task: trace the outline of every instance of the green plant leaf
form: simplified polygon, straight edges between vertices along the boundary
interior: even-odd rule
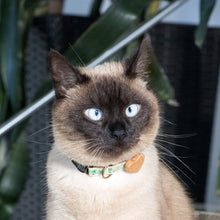
[[[168,103],[169,104],[176,106],[178,105],[177,101],[174,98],[174,90],[163,68],[158,61],[156,56],[155,55],[151,44],[150,37],[148,34],[147,37],[149,40],[149,48],[151,48],[149,53],[149,57],[150,63],[148,69],[149,74],[148,72],[149,83],[151,87],[160,99]],[[160,1],[156,0],[153,0],[150,5],[148,9],[146,12],[145,18],[147,19],[151,18],[158,12],[160,4]]]
[[[47,1],[45,0],[38,0],[34,1],[30,0],[2,0],[0,6],[0,13],[1,17],[0,22],[0,70],[1,74],[0,79],[0,123],[19,110],[25,105],[24,86],[25,75],[24,62],[24,57],[28,31],[31,23],[34,16],[43,14],[46,12],[45,8]],[[26,146],[25,139],[24,130],[27,120],[14,129],[10,134],[9,138],[1,137],[0,142],[0,219],[10,219],[14,207],[23,189],[28,176],[29,160],[29,153]]]
[[[28,33],[30,26],[35,15],[36,16],[41,16],[45,14],[48,10],[48,5],[46,0],[38,0],[34,1],[28,0],[23,0],[19,1],[18,25],[19,29],[18,31],[17,52],[18,73],[21,82],[25,82],[25,67],[24,69],[25,63],[25,59],[24,61],[25,55],[25,50],[27,41]],[[21,86],[22,93],[23,95],[22,106],[25,106],[25,99],[24,88],[25,87]]]
[[[7,143],[7,138],[4,136],[0,138],[0,179],[1,177],[2,173],[6,165],[7,157],[7,148],[8,150]]]
[[[6,203],[7,204],[14,204],[18,199],[24,187],[25,182],[28,176],[29,164],[29,152],[26,146],[24,131],[20,136],[14,144],[13,142],[13,147],[11,153],[10,158],[2,176],[1,175],[0,184],[0,200]]]
[[[141,14],[148,5],[150,1],[142,0],[119,0],[114,2],[110,8],[94,23],[93,23],[74,45],[66,51],[65,56],[73,65],[85,65],[95,59],[114,44],[123,36],[133,28],[133,26]]]
[[[3,84],[4,83],[0,82],[0,113],[1,111],[0,118],[0,123],[1,123],[6,119],[7,115],[7,109],[8,105],[6,93],[4,87],[3,89]]]
[[[17,110],[21,108],[21,96],[22,98],[20,87],[20,80],[18,76],[17,71],[18,67],[16,58],[17,52],[17,36],[18,32],[17,23],[18,15],[17,11],[18,7],[18,0],[3,0],[1,9],[0,36],[0,65],[2,77],[2,81],[6,92],[6,96],[8,97],[13,108]]]
[[[149,5],[150,1],[144,1],[139,0],[135,2],[131,0],[122,0],[114,2],[112,6],[93,24],[89,28],[69,50],[64,54],[69,61],[74,65],[86,65],[100,55],[124,36],[136,26],[140,23],[140,18],[141,14]],[[152,55],[152,62],[150,66],[151,69],[150,78],[152,86],[154,86],[156,92],[161,99],[167,102],[174,99],[174,92],[164,71],[157,61],[155,56]],[[126,52],[127,55],[131,53],[136,45],[137,41],[136,43],[132,43],[127,47]],[[153,10],[151,7],[151,14],[158,10],[158,5],[156,1]],[[119,56],[122,51],[119,51],[119,54],[116,55]]]
[[[152,0],[150,4],[148,9],[146,10],[145,14],[145,18],[147,19],[151,18],[158,12],[160,4],[160,1],[156,0]]]
[[[39,7],[39,5],[47,1],[45,0],[33,0],[35,1],[31,0],[20,0],[24,2],[23,3],[25,10],[32,10],[32,11]]]
[[[177,103],[175,100],[174,91],[164,70],[160,64],[159,63],[154,53],[152,47],[150,51],[150,57],[149,55],[150,60],[149,71],[148,78],[149,76],[149,82],[151,87],[160,99],[169,103],[175,106]]]
[[[31,12],[31,15],[36,17],[44,15],[48,10],[48,1],[46,0],[22,0],[23,2],[23,6],[24,10],[29,12],[30,14]]]
[[[14,205],[12,204],[7,204],[0,199],[0,219],[3,220],[9,220],[11,216],[12,212],[13,214],[13,209]]]
[[[22,0],[2,0],[1,8],[0,37],[0,66],[1,70],[3,87],[5,88],[7,99],[8,97],[11,108],[11,112],[15,113],[25,105],[24,88],[24,49],[26,45],[27,39],[27,35],[31,22],[36,11],[45,9],[45,0],[28,1]]]
[[[90,17],[95,19],[100,16],[100,7],[102,3],[102,0],[94,0],[92,6],[91,10]]]
[[[200,0],[200,23],[197,28],[194,35],[195,39],[195,44],[199,47],[201,47],[204,41],[206,35],[208,22],[211,14],[214,8],[216,1],[217,0]]]
[[[141,39],[137,39],[135,40],[134,40],[131,42],[126,46],[126,50],[125,53],[124,58],[128,58],[130,57],[136,52],[140,45],[141,41]]]

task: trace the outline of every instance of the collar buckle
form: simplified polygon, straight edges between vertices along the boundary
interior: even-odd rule
[[[102,171],[102,177],[105,179],[107,179],[111,177],[112,175],[113,174],[109,174],[108,176],[105,176],[105,172],[107,168],[108,170],[108,167],[104,167]]]

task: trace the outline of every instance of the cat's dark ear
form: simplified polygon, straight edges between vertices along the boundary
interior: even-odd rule
[[[144,38],[139,48],[134,55],[129,58],[124,62],[125,66],[125,75],[130,78],[132,79],[133,78],[140,77],[145,79],[146,78],[146,74],[148,63],[149,65],[148,58],[148,51],[147,40],[148,39]]]
[[[51,49],[49,52],[49,64],[50,72],[51,72],[54,85],[55,93],[57,98],[61,98],[65,97],[66,91],[71,88],[72,88],[76,85],[84,83],[88,81],[89,77],[84,74],[83,74],[76,68],[71,66],[64,57],[60,53],[55,50]]]

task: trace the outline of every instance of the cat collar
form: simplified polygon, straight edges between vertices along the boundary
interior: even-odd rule
[[[77,162],[72,160],[72,162],[80,172],[85,173],[90,176],[92,177],[102,175],[103,179],[107,179],[113,175],[113,174],[123,170],[129,173],[137,173],[141,168],[144,162],[145,157],[143,153],[140,153],[136,155],[131,159],[127,161],[122,162],[116,165],[110,165],[105,167],[97,166],[98,167],[92,166],[85,166]]]

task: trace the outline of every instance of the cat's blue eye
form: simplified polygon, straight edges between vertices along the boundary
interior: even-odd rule
[[[140,109],[140,105],[138,104],[134,104],[130,105],[126,108],[125,113],[127,117],[133,117],[137,115]]]
[[[102,111],[100,109],[96,108],[90,108],[86,110],[85,109],[85,114],[89,119],[93,121],[97,121],[101,120],[101,119],[103,115]]]

